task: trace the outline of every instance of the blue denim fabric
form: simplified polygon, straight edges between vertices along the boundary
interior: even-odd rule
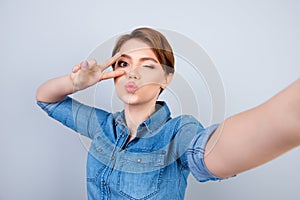
[[[93,200],[119,199],[144,200],[162,199],[177,200],[184,199],[185,190],[187,185],[187,178],[191,170],[197,181],[221,180],[209,172],[204,163],[204,148],[212,132],[217,128],[217,124],[206,129],[192,116],[184,115],[174,118],[170,118],[170,112],[165,102],[157,102],[157,111],[138,127],[136,138],[127,143],[129,136],[129,132],[124,117],[124,111],[113,114],[97,108],[87,106],[67,97],[63,101],[52,104],[38,102],[39,106],[48,113],[48,115],[70,128],[92,140],[87,159],[87,183],[88,199]]]

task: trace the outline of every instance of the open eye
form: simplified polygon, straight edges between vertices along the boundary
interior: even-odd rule
[[[118,67],[124,68],[129,66],[129,63],[128,63],[124,61],[118,61],[117,64]]]

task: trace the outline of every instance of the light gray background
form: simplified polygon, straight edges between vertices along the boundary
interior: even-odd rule
[[[99,44],[114,35],[142,26],[148,26],[176,31],[187,36],[203,47],[214,62],[223,80],[226,94],[226,117],[262,103],[277,92],[299,77],[300,71],[299,53],[300,49],[300,2],[295,0],[215,1],[163,1],[159,0],[145,1],[105,1],[87,0],[83,1],[59,0],[27,0],[0,0],[0,50],[1,66],[0,81],[1,100],[0,109],[1,113],[0,140],[0,200],[11,200],[24,199],[36,200],[71,199],[76,200],[86,199],[85,176],[85,168],[86,150],[79,137],[70,130],[49,119],[35,104],[35,91],[42,82],[50,78],[69,73],[72,67],[87,56]],[[242,174],[235,178],[221,182],[198,183],[190,176],[186,199],[191,200],[198,199],[212,200],[229,199],[233,200],[294,199],[300,199],[299,185],[300,152],[298,148],[267,164]]]

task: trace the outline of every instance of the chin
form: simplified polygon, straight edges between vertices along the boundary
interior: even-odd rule
[[[122,92],[122,94],[119,93],[119,98],[124,104],[133,105],[139,105],[151,102],[156,102],[158,95],[159,94],[153,93],[149,93],[146,91],[135,91],[137,92],[133,93]]]
[[[137,96],[133,94],[125,94],[127,95],[122,95],[122,97],[119,97],[123,103],[131,105],[140,104],[140,98]]]

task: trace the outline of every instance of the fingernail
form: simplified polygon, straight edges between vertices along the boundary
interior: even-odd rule
[[[81,67],[86,68],[88,67],[88,62],[87,61],[83,61],[81,64]]]
[[[75,66],[72,70],[73,74],[74,73],[80,68],[80,64],[79,64]]]

